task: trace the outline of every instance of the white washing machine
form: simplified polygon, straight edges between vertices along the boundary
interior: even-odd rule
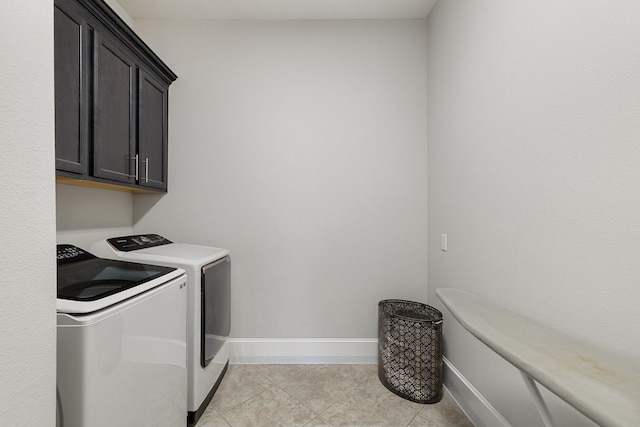
[[[227,341],[230,330],[230,296],[231,290],[230,277],[230,259],[228,250],[214,247],[176,243],[156,234],[139,235],[118,237],[97,242],[91,247],[91,251],[104,257],[108,258],[182,268],[187,272],[188,280],[187,327],[188,332],[187,345],[187,368],[188,372],[187,397],[187,419],[189,425],[194,425],[207,407],[226,371],[229,360],[229,345]]]
[[[72,245],[57,245],[57,425],[62,427],[155,426],[173,427],[187,424],[185,420],[187,379],[187,338],[186,315],[187,277],[182,269],[102,259]]]

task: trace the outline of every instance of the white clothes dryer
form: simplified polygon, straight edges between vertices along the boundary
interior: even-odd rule
[[[187,417],[188,425],[195,425],[209,403],[218,387],[227,369],[230,355],[228,341],[230,326],[231,263],[228,249],[189,244],[174,243],[155,233],[111,238],[97,242],[91,247],[91,251],[106,258],[116,259],[181,268],[186,271],[188,278],[187,323]]]
[[[57,245],[57,427],[97,427],[150,425],[168,427],[185,425],[187,356],[186,310],[187,278],[184,271],[178,268],[143,264],[99,258],[73,245]]]

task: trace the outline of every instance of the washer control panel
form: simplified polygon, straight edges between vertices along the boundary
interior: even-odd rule
[[[171,241],[157,234],[143,234],[139,235],[125,236],[107,239],[107,242],[118,251],[126,252],[133,251],[156,246],[159,246],[172,243]]]

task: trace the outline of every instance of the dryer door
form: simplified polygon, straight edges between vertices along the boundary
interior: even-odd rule
[[[230,315],[231,269],[230,256],[221,259],[202,267],[201,306],[202,319],[201,330],[201,364],[204,369],[216,355],[229,336],[230,330]]]

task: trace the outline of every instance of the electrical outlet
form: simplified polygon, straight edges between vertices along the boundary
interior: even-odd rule
[[[448,248],[448,238],[447,234],[441,234],[441,251],[446,252],[447,252]]]

